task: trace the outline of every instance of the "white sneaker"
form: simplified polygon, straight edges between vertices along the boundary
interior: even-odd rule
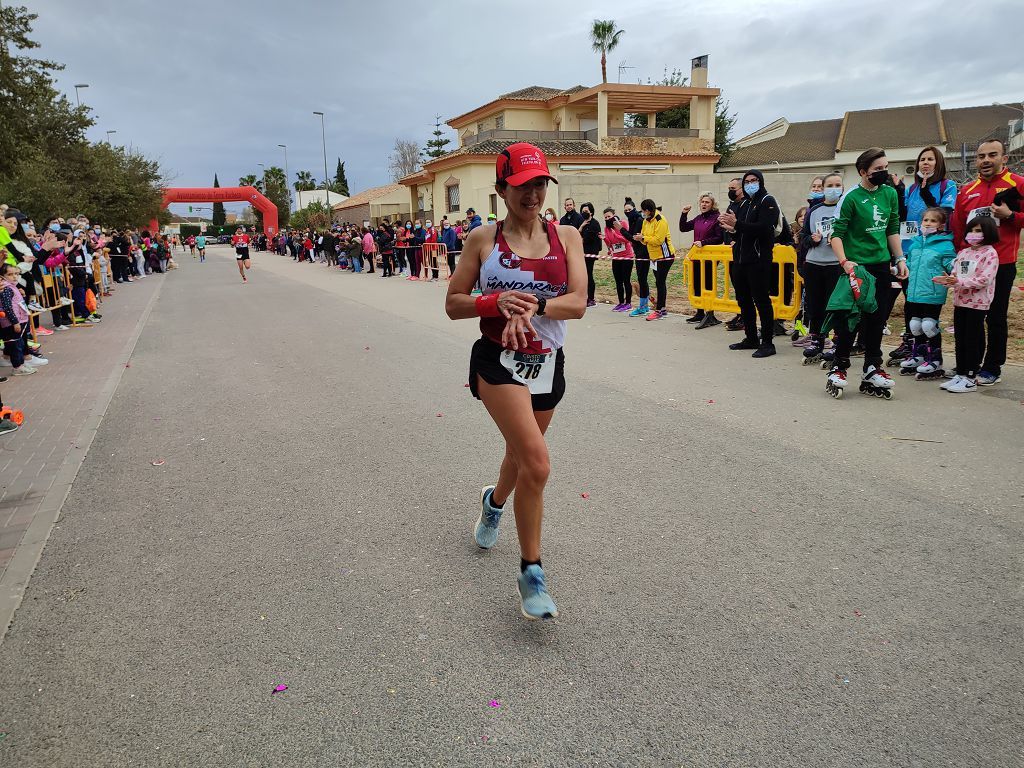
[[[73,304],[72,300],[66,297],[61,297],[58,303],[62,306],[69,306]]]
[[[975,381],[965,376],[958,376],[951,380],[945,388],[947,392],[958,393],[976,392],[977,388]]]
[[[58,331],[64,331],[69,330],[69,327],[64,325],[56,325],[58,326],[54,326],[53,330]]]
[[[49,360],[45,358],[35,355],[29,355],[25,357],[27,363],[33,366],[37,366],[44,365],[48,364]]]
[[[14,376],[34,374],[37,369],[26,364],[24,364],[12,372]]]
[[[27,306],[31,311],[36,312],[42,312],[46,310],[37,302],[33,301],[28,303]]]

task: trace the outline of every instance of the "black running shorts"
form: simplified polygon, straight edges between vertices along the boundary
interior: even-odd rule
[[[249,249],[246,247],[237,247],[236,250],[236,260],[247,260],[250,258],[249,253]]]
[[[478,388],[478,376],[490,385],[507,385],[526,386],[515,380],[510,373],[501,363],[499,357],[503,351],[502,347],[484,336],[474,343],[471,353],[469,373],[469,388],[474,397],[480,399]],[[532,395],[533,411],[545,411],[555,409],[564,395],[566,386],[564,376],[564,352],[560,348],[556,354],[553,384],[551,393]]]

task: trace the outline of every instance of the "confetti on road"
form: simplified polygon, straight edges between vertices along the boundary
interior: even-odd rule
[[[708,402],[706,403],[710,404],[714,404],[716,400],[710,399],[706,401]]]
[[[159,459],[151,462],[153,466],[162,466],[165,464],[165,460],[161,459]]]
[[[493,708],[497,708],[501,706],[501,704],[499,700],[493,699],[489,701],[488,706]]]
[[[342,568],[340,571],[340,575],[343,576],[347,576],[352,574],[353,570],[349,568]]]
[[[854,611],[854,615],[857,617],[862,617],[863,615],[863,613],[859,610],[855,609]]]
[[[438,413],[435,415],[439,418],[443,417],[443,415],[442,413]]]
[[[284,684],[277,684],[274,688],[271,695],[283,692],[288,690],[288,686]]]
[[[590,494],[586,492],[584,492],[580,494],[583,499],[588,499],[590,498]]]

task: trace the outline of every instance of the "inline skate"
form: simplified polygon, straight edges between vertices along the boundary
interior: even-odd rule
[[[890,352],[888,360],[886,364],[890,367],[897,366],[904,360],[912,355],[914,350],[914,336],[906,332],[902,337],[901,344]]]
[[[824,359],[824,337],[818,335],[810,337],[803,350],[802,354],[803,358],[802,363],[804,366],[818,364]]]
[[[918,367],[926,362],[925,352],[927,348],[924,344],[918,345],[911,339],[910,351],[902,360],[898,361],[900,371],[900,375],[915,375]]]
[[[895,382],[883,368],[871,364],[864,373],[860,384],[859,391],[863,393],[886,399],[891,399]]]
[[[924,361],[916,368],[916,380],[923,381],[942,378],[945,373],[943,369],[941,351],[938,347],[928,346],[926,352]]]
[[[846,372],[836,365],[831,368],[826,380],[825,391],[832,397],[839,400],[843,395],[847,382]]]

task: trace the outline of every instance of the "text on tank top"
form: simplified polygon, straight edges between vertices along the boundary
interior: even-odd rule
[[[505,239],[502,230],[502,222],[498,222],[494,247],[480,268],[479,285],[484,296],[514,289],[550,300],[567,292],[567,266],[565,250],[558,237],[557,226],[554,222],[545,222],[549,244],[549,253],[541,259],[523,259],[514,253]],[[527,351],[535,353],[546,353],[562,348],[565,339],[566,321],[552,319],[545,316],[535,316],[530,320],[538,336],[529,340]],[[504,317],[481,318],[480,327],[482,334],[496,344],[501,344],[501,337],[507,321]]]

